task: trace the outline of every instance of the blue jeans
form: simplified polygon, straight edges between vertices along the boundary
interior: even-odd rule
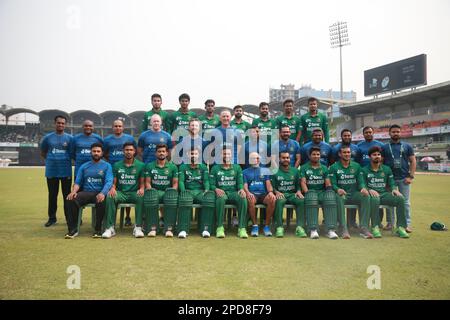
[[[404,179],[400,179],[402,180],[397,180],[395,181],[399,188],[400,193],[404,196],[405,200],[405,214],[407,223],[407,227],[411,225],[411,219],[410,200],[410,193],[411,185],[404,182]]]

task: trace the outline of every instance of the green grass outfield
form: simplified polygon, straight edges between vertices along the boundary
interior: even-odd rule
[[[80,236],[74,240],[64,240],[66,229],[60,196],[57,227],[43,228],[47,213],[47,190],[42,169],[0,169],[0,299],[254,299],[450,299],[450,232],[435,232],[428,229],[431,222],[438,219],[450,225],[450,176],[417,176],[412,191],[413,225],[414,231],[410,239],[400,239],[385,231],[382,239],[364,240],[354,233],[351,240],[330,240],[322,234],[319,240],[301,239],[294,237],[292,228],[284,239],[258,237],[245,240],[236,238],[234,230],[224,239],[203,239],[193,233],[187,240],[158,238],[133,239],[130,227],[110,240],[91,239],[90,214],[85,216]],[[81,270],[81,290],[69,290],[66,286],[69,265],[78,265]],[[369,276],[367,269],[369,265],[378,265],[381,271],[381,290],[368,290],[366,283]]]

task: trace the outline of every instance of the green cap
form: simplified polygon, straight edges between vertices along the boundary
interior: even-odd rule
[[[446,224],[444,224],[440,222],[436,221],[432,223],[430,227],[432,229],[430,230],[439,231],[447,231],[447,229],[445,225]]]

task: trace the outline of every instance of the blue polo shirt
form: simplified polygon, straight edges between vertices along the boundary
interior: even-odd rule
[[[328,168],[330,160],[332,156],[332,147],[327,143],[322,141],[318,144],[314,144],[312,140],[303,145],[302,150],[302,164],[309,162],[309,153],[310,149],[314,146],[319,147],[321,151],[321,154],[320,163]]]
[[[270,172],[268,168],[254,167],[249,167],[243,171],[243,177],[244,183],[248,183],[248,188],[250,192],[256,195],[263,195],[267,194],[266,183],[267,180],[270,180]]]
[[[361,154],[360,150],[358,146],[352,143],[350,144],[351,154],[351,160],[356,162],[358,163],[360,162]],[[334,162],[336,162],[340,161],[339,152],[342,145],[342,143],[338,143],[338,144],[334,146],[332,152],[332,156],[334,160]]]
[[[278,144],[278,149],[279,149],[278,153],[283,152],[288,152],[290,155],[290,166],[294,167],[295,165],[296,157],[297,153],[301,155],[301,148],[298,142],[292,139],[288,139],[287,141],[280,140],[275,142],[272,146],[272,150],[275,150],[275,144]],[[278,155],[276,155],[277,157],[278,159]]]
[[[103,139],[97,134],[93,133],[88,136],[83,133],[81,133],[74,136],[73,140],[72,149],[72,156],[75,161],[75,176],[76,176],[81,165],[88,161],[92,160],[91,153],[91,145],[94,143],[99,143],[103,144]]]
[[[390,167],[392,170],[395,180],[401,180],[406,178],[409,174],[410,166],[409,161],[409,157],[415,155],[412,147],[409,143],[403,142],[395,143],[391,141],[383,146],[384,164]]]
[[[192,147],[199,149],[201,162],[205,162],[205,159],[203,159],[203,151],[208,144],[209,143],[200,136],[196,138],[186,137],[179,142],[175,147],[175,154],[179,156],[172,159],[173,164],[179,165],[183,163],[190,164],[189,154]]]
[[[266,167],[270,166],[270,160],[271,151],[267,143],[262,140],[253,140],[249,139],[244,145],[245,159],[245,168],[246,168],[250,167],[249,160],[249,154],[253,152],[257,152],[259,154],[260,158],[260,163],[261,167]]]
[[[377,140],[372,140],[371,142],[363,141],[357,144],[357,145],[360,150],[360,155],[361,153],[359,164],[360,162],[361,167],[364,167],[370,164],[370,158],[368,154],[369,149],[374,146],[378,146],[382,148],[383,148],[384,144],[381,142]]]
[[[239,141],[238,137],[241,137],[241,133],[233,127],[225,128],[220,126],[207,132],[205,132],[204,139],[214,146],[215,154],[214,164],[222,163],[221,159],[222,149],[224,145],[232,149],[232,153],[233,164],[238,164],[238,151],[237,149]],[[222,138],[218,141],[216,140],[220,137]]]
[[[66,133],[58,134],[55,131],[44,136],[41,142],[41,146],[40,147],[41,151],[46,153],[45,166],[45,177],[50,178],[72,177],[72,169],[71,150],[73,141],[73,137],[69,134]]]
[[[151,130],[147,130],[141,134],[138,140],[138,147],[143,148],[143,162],[146,164],[152,162],[156,160],[156,146],[159,144],[166,144],[169,148],[169,150],[172,149],[172,140],[171,136],[168,132],[164,131],[155,132]]]
[[[107,161],[101,160],[96,163],[92,161],[87,162],[80,166],[78,173],[76,177],[75,183],[80,186],[82,191],[93,192],[101,192],[106,196],[110,189],[113,183],[113,174],[111,165]]]
[[[124,159],[123,144],[127,142],[132,142],[136,148],[136,143],[134,139],[131,135],[127,134],[123,134],[119,137],[113,134],[111,134],[104,139],[104,152],[108,154],[108,160],[112,167],[115,163]]]

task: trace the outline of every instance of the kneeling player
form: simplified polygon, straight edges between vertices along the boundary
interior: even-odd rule
[[[180,192],[178,201],[179,205],[178,224],[179,238],[185,238],[189,233],[191,219],[192,203],[199,203],[202,207],[199,222],[199,228],[202,233],[202,237],[209,238],[212,225],[213,226],[215,202],[216,201],[214,192],[210,191],[209,174],[206,165],[199,163],[200,153],[199,149],[192,147],[190,150],[190,164],[181,164],[179,171],[179,184]]]
[[[369,165],[363,169],[366,184],[369,190],[370,196],[370,203],[372,223],[372,233],[375,238],[379,238],[382,236],[379,227],[381,223],[378,212],[380,204],[394,206],[396,207],[397,221],[397,226],[395,233],[402,238],[409,238],[409,236],[405,229],[407,225],[405,213],[405,199],[399,191],[397,186],[394,180],[391,168],[382,164],[381,155],[382,148],[375,146],[370,148],[368,153],[371,161]]]
[[[328,231],[327,236],[331,239],[338,239],[338,236],[335,231],[337,220],[336,195],[332,189],[330,181],[328,177],[328,171],[326,167],[320,163],[321,151],[319,147],[312,147],[309,151],[309,155],[310,161],[301,167],[301,184],[302,190],[305,195],[305,207],[308,229],[310,232],[310,239],[319,239],[319,234],[317,230],[318,226],[318,215],[319,205],[322,205],[326,226]]]
[[[157,160],[146,165],[144,170],[145,184],[144,205],[146,230],[148,237],[154,237],[156,236],[159,217],[158,212],[159,204],[164,202],[164,231],[166,237],[173,237],[173,233],[176,221],[178,201],[178,170],[175,165],[167,160],[169,150],[167,145],[159,143],[156,147],[156,154]]]
[[[144,186],[144,179],[143,175],[145,164],[135,158],[136,148],[134,142],[126,142],[123,146],[124,159],[115,163],[113,169],[114,178],[113,185],[108,194],[106,201],[106,212],[107,216],[106,229],[102,236],[104,238],[108,239],[115,235],[114,227],[116,219],[117,205],[121,203],[135,203],[136,225],[133,231],[133,235],[137,238],[141,238],[145,236],[142,230],[142,217]]]
[[[306,233],[304,229],[305,225],[304,206],[304,197],[301,192],[299,170],[290,166],[290,155],[288,151],[279,153],[280,166],[276,173],[272,177],[272,183],[276,197],[275,210],[276,237],[284,237],[284,231],[282,217],[283,209],[285,204],[293,204],[296,209],[296,225],[297,223],[295,234],[298,237],[307,237]]]

